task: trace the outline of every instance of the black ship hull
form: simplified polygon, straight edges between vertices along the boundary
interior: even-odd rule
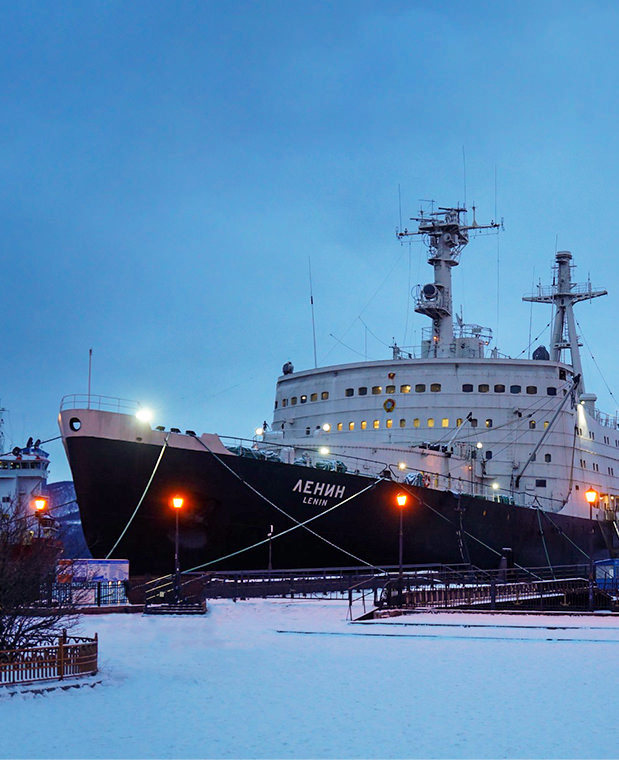
[[[174,494],[184,496],[184,505],[179,517],[180,562],[183,569],[266,569],[269,555],[268,543],[244,550],[265,539],[273,525],[272,560],[273,568],[342,567],[368,562],[379,567],[398,563],[399,511],[395,496],[405,489],[410,495],[403,513],[403,563],[469,563],[486,568],[497,568],[507,548],[516,563],[528,567],[582,563],[591,550],[596,559],[612,554],[614,535],[612,524],[544,512],[537,509],[498,503],[477,497],[412,486],[350,474],[246,457],[167,447],[141,505],[112,556],[130,559],[132,573],[168,573],[174,569],[175,517],[169,503]],[[94,557],[106,556],[122,533],[141,498],[161,452],[160,446],[76,435],[66,441],[85,538]],[[293,521],[304,522],[317,515],[308,525],[313,534]]]

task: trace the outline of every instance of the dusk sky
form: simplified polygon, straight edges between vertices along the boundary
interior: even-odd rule
[[[618,367],[615,312],[619,303],[619,268],[616,260],[619,183],[619,6],[611,2],[310,2],[290,0],[283,2],[89,2],[3,2],[0,18],[1,166],[0,194],[4,356],[0,401],[6,408],[6,446],[58,435],[56,417],[63,394],[87,393],[88,349],[93,348],[92,393],[135,399],[155,410],[155,424],[244,437],[272,414],[275,381],[287,359],[298,369],[314,366],[307,262],[311,257],[319,366],[363,359],[367,324],[369,358],[388,358],[390,341],[414,345],[429,320],[413,312],[409,288],[433,279],[422,244],[400,245],[393,234],[399,222],[398,186],[404,223],[418,212],[420,199],[435,199],[440,205],[477,204],[477,222],[504,217],[503,233],[471,241],[454,273],[456,307],[462,305],[465,320],[494,328],[499,350],[514,357],[527,348],[531,307],[520,300],[540,278],[549,285],[555,248],[573,251],[576,279],[609,289],[609,296],[577,306],[587,390],[598,393],[600,409],[615,413]],[[51,443],[52,481],[70,477],[61,443]],[[531,333],[534,338],[551,318],[549,306],[533,305]]]

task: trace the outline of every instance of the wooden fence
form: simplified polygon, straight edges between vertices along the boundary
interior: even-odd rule
[[[57,643],[12,650],[0,650],[0,687],[16,684],[28,684],[52,680],[59,680],[97,674],[98,668],[98,641],[97,634],[92,638],[67,636],[65,629]]]

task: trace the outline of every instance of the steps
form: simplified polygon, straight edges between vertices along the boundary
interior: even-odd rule
[[[207,609],[206,602],[182,601],[174,602],[154,604],[146,604],[144,608],[144,614],[149,615],[202,615],[206,613]]]

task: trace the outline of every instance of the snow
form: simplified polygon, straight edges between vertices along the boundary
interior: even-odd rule
[[[212,601],[207,616],[187,617],[112,615],[82,618],[84,633],[99,633],[102,683],[93,688],[0,698],[0,758],[166,758],[415,757],[438,758],[494,757],[597,758],[617,757],[619,750],[616,689],[619,619],[606,616],[561,616],[424,613],[364,624],[347,623],[345,603],[326,600]]]

